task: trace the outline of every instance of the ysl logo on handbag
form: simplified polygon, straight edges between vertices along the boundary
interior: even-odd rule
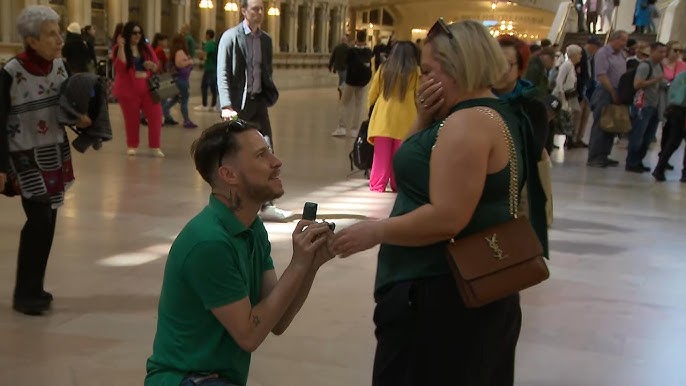
[[[485,239],[489,247],[492,251],[493,253],[493,258],[497,260],[502,260],[508,258],[509,256],[505,254],[503,250],[500,247],[497,238],[496,234],[494,234],[489,238],[490,237],[485,237]]]

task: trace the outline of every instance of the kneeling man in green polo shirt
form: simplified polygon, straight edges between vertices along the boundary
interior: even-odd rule
[[[192,147],[192,154],[199,173],[212,189],[208,205],[184,227],[172,245],[166,265],[158,311],[158,320],[152,355],[147,362],[146,386],[205,386],[246,385],[251,355],[271,332],[278,335],[285,331],[306,299],[318,269],[333,256],[328,246],[332,232],[326,224],[300,220],[293,233],[293,257],[279,280],[275,273],[267,231],[257,214],[263,203],[279,198],[284,192],[279,178],[281,163],[273,154],[264,138],[254,126],[240,120],[218,123],[205,130]]]

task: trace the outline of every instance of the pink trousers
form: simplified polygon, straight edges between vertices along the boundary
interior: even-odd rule
[[[371,191],[380,192],[384,192],[390,179],[391,189],[397,192],[397,187],[395,181],[392,164],[393,157],[403,141],[387,137],[374,137],[374,148],[373,163],[370,175],[369,187]]]
[[[118,102],[121,108],[124,117],[126,132],[126,140],[128,148],[138,148],[140,140],[140,112],[142,111],[148,123],[148,144],[150,148],[160,148],[161,143],[162,110],[160,104],[153,101],[149,91],[146,79],[135,79],[134,86],[134,90],[122,95],[117,95]]]

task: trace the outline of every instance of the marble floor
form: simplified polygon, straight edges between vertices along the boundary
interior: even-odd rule
[[[200,131],[165,126],[162,146],[168,158],[126,157],[120,109],[115,105],[110,109],[117,137],[100,151],[74,155],[77,180],[59,214],[57,231],[45,285],[55,294],[54,311],[46,317],[28,317],[10,310],[19,230],[24,220],[18,199],[0,198],[0,386],[56,385],[60,386],[101,385],[141,385],[155,329],[156,309],[166,253],[177,232],[207,201],[208,189],[193,169],[188,147]],[[551,280],[522,293],[524,321],[517,357],[517,385],[686,386],[686,258],[685,251],[686,185],[678,182],[678,171],[669,173],[667,183],[654,183],[649,174],[639,175],[624,172],[622,168],[591,169],[584,166],[585,149],[554,153],[555,222],[551,231]],[[374,350],[372,285],[375,268],[375,250],[343,260],[334,260],[322,269],[307,303],[285,335],[269,338],[254,355],[249,385],[322,386],[369,385]],[[278,104],[271,111],[278,155],[284,160],[283,177],[287,193],[278,205],[298,212],[306,200],[320,203],[320,217],[334,220],[342,227],[362,218],[387,216],[394,194],[370,194],[361,175],[348,176],[350,139],[336,139],[328,136],[336,124],[336,90],[328,89],[284,91]],[[291,245],[289,237],[295,223],[268,224],[277,270],[282,270],[289,261]],[[216,114],[191,112],[202,128],[216,121]],[[620,143],[613,157],[622,160],[626,154]],[[657,155],[651,150],[649,162],[654,165]],[[680,148],[673,163],[684,154]]]

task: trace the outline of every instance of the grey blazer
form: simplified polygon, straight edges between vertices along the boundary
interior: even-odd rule
[[[247,47],[245,30],[243,22],[225,31],[221,37],[218,47],[217,70],[217,78],[220,107],[230,107],[238,111],[244,109],[247,92],[247,62],[246,57]],[[279,93],[272,79],[273,69],[272,63],[273,57],[272,38],[263,30],[261,34],[262,56],[262,92],[269,107],[273,106],[278,99]]]

